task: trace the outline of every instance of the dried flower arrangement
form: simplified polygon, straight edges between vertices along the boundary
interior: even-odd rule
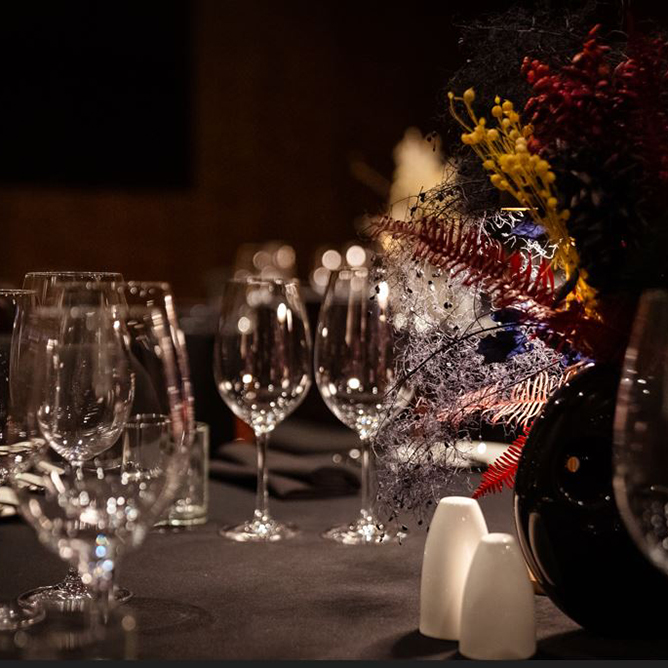
[[[666,204],[668,179],[668,42],[662,37],[635,29],[627,16],[627,35],[611,29],[606,40],[599,25],[584,31],[585,20],[596,13],[596,2],[575,15],[545,10],[526,27],[528,16],[520,11],[491,20],[491,33],[510,28],[511,52],[516,59],[523,41],[532,46],[515,66],[500,73],[496,85],[516,92],[518,100],[491,97],[491,121],[476,112],[477,93],[471,86],[460,96],[448,93],[448,103],[464,151],[451,158],[447,181],[418,196],[406,221],[386,216],[371,222],[370,233],[382,243],[385,253],[380,271],[400,295],[394,315],[399,338],[399,383],[413,387],[412,403],[385,421],[376,439],[381,497],[393,512],[409,509],[420,513],[438,496],[452,475],[452,452],[480,421],[502,424],[510,430],[524,430],[505,454],[488,469],[475,496],[512,486],[516,467],[530,425],[556,388],[589,362],[616,362],[623,355],[639,292],[646,287],[668,284]],[[484,63],[470,59],[464,69],[475,81],[490,73],[480,69]],[[571,57],[576,37],[581,49]],[[462,71],[452,79],[460,84]],[[488,75],[482,87],[489,91]]]

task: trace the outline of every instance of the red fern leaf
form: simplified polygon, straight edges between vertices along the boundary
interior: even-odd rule
[[[483,475],[480,483],[477,489],[473,492],[472,498],[477,499],[492,493],[501,492],[505,484],[511,490],[514,486],[516,474],[522,451],[530,431],[530,426],[525,426],[523,434],[517,437],[515,441],[509,446],[507,450],[494,461]]]

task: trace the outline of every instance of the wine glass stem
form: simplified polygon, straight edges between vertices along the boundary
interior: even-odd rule
[[[114,570],[113,565],[109,567],[110,562],[104,563],[104,574],[95,578],[89,586],[93,596],[95,609],[94,612],[98,617],[101,622],[105,623],[108,621],[112,600],[112,595],[114,587]]]
[[[366,518],[374,517],[375,475],[374,477],[373,455],[369,438],[361,438],[361,509],[362,515]]]
[[[268,500],[268,492],[267,485],[268,481],[267,458],[267,451],[269,438],[269,434],[265,432],[256,432],[255,435],[257,451],[257,477],[256,508],[255,513],[256,517],[263,519],[269,517]]]

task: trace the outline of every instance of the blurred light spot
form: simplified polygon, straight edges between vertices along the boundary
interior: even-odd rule
[[[316,287],[324,290],[326,288],[329,281],[330,271],[324,267],[320,267],[313,271],[313,281]]]
[[[277,309],[277,316],[279,323],[283,324],[285,321],[287,316],[287,312],[288,310],[286,304],[281,302],[278,306]]]
[[[266,279],[280,278],[281,274],[280,270],[272,265],[268,265],[263,267],[260,273],[261,278]]]
[[[341,257],[340,253],[335,250],[331,249],[325,252],[322,257],[322,265],[327,269],[331,271],[338,269],[341,263]]]
[[[353,245],[347,250],[346,255],[346,260],[349,265],[353,267],[358,267],[364,265],[366,261],[366,252],[361,246],[357,245]]]
[[[254,254],[252,262],[256,269],[261,270],[271,264],[271,255],[267,251],[261,250]]]
[[[389,294],[389,286],[386,281],[381,281],[378,286],[378,301],[380,308],[385,309],[387,306]]]
[[[289,245],[283,245],[275,252],[275,262],[278,267],[282,269],[289,269],[294,266],[296,257],[294,249]]]
[[[133,631],[136,627],[136,622],[135,618],[130,615],[126,615],[122,618],[121,625],[124,631],[128,632]]]
[[[566,463],[566,467],[569,472],[573,473],[577,472],[580,467],[580,461],[578,457],[572,456],[568,458]]]
[[[241,316],[238,321],[238,329],[240,333],[245,334],[249,332],[251,328],[251,322],[249,318],[245,316]]]

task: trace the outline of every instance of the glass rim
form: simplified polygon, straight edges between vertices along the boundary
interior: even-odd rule
[[[153,427],[162,424],[171,424],[172,421],[169,415],[158,413],[141,413],[130,416],[126,421],[126,426],[137,427]]]
[[[261,276],[253,275],[243,277],[233,277],[226,280],[226,284],[253,285],[282,285],[286,286],[290,285],[294,285],[298,287],[301,285],[300,279],[296,278],[262,278]]]
[[[57,285],[55,289],[65,292],[83,288],[98,288],[106,291],[110,289],[118,291],[123,290],[129,290],[133,288],[158,288],[166,291],[171,292],[171,284],[166,281],[129,281],[122,278],[118,280],[109,281],[99,280],[95,278],[64,282]]]
[[[164,290],[171,291],[171,285],[168,281],[156,280],[126,280],[119,282],[119,286],[136,287],[146,288],[153,287],[157,287]]]
[[[80,317],[97,312],[104,313],[112,317],[122,317],[131,316],[136,313],[149,314],[157,313],[164,318],[163,310],[157,306],[151,306],[143,304],[117,304],[101,304],[89,305],[85,304],[59,305],[51,305],[37,304],[31,307],[28,311],[29,315],[59,316],[65,313],[69,314],[73,317]]]
[[[15,288],[0,288],[0,295],[5,296],[20,296],[37,295],[36,291],[31,289]]]
[[[122,281],[122,272],[102,271],[71,271],[32,271],[28,272],[24,275],[24,279],[30,276],[36,276],[40,277],[49,276],[60,276],[58,275],[67,276],[114,276],[121,277]]]

